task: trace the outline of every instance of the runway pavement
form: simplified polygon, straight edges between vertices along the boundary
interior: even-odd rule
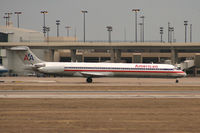
[[[134,98],[200,98],[200,91],[155,91],[147,91],[149,90],[143,91],[69,91],[57,90],[53,91],[45,90],[1,90],[0,93],[0,98],[64,98],[71,99],[69,98],[82,99],[94,98],[113,99],[124,99],[129,98],[127,99]]]
[[[179,83],[175,83],[173,79],[168,79],[134,78],[103,78],[95,79],[94,83],[91,84],[85,83],[84,78],[47,78],[25,77],[0,77],[0,98],[64,98],[68,99],[73,98],[81,98],[79,99],[88,98],[116,99],[131,98],[200,98],[200,78],[182,78]]]
[[[78,85],[83,86],[89,86],[87,85],[94,86],[98,85],[105,86],[200,86],[200,77],[190,78],[192,77],[181,78],[179,79],[179,83],[175,83],[175,79],[171,79],[155,78],[95,78],[93,79],[93,83],[91,84],[86,83],[86,79],[85,78],[67,77],[59,77],[53,78],[55,77],[48,78],[26,77],[0,77],[0,85],[3,84],[38,84],[53,85],[57,84],[62,85],[74,86]]]

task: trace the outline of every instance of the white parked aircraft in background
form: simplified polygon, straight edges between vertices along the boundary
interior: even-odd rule
[[[7,70],[4,66],[0,66],[0,75],[2,75],[4,73],[8,72],[8,68]]]
[[[92,82],[92,78],[101,77],[141,77],[162,78],[178,78],[186,76],[186,73],[181,70],[178,70],[175,66],[167,64],[144,64],[140,63],[140,64],[136,63],[130,64],[132,63],[79,63],[73,62],[75,63],[69,62],[49,62],[43,61],[38,58],[32,53],[28,47],[24,46],[20,46],[16,47],[12,47],[11,50],[15,50],[18,54],[20,58],[24,63],[25,64],[30,66],[33,70],[46,74],[55,74],[69,76],[85,77],[87,82],[90,83]]]

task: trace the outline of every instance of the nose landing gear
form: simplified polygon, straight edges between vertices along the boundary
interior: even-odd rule
[[[89,76],[86,80],[87,83],[92,83],[92,78],[90,77]]]
[[[176,83],[179,83],[179,81],[180,80],[176,79]]]

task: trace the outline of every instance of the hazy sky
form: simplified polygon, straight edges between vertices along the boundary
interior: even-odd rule
[[[131,10],[135,8],[142,9],[138,15],[138,22],[142,21],[139,16],[144,15],[145,17],[145,40],[160,40],[159,27],[164,26],[164,40],[167,41],[167,26],[168,22],[171,22],[171,25],[175,27],[175,37],[179,43],[184,41],[184,28],[183,21],[188,19],[189,23],[193,24],[193,42],[200,42],[200,0],[1,0],[0,9],[0,13],[1,17],[0,21],[0,25],[5,25],[5,21],[3,18],[5,12],[11,12],[20,11],[24,13],[20,17],[20,27],[40,31],[42,32],[43,17],[40,11],[45,10],[49,12],[46,17],[46,24],[51,28],[50,35],[55,37],[56,33],[56,26],[55,22],[57,19],[61,20],[60,31],[60,36],[66,36],[66,31],[65,27],[68,25],[72,27],[70,31],[70,35],[74,37],[74,33],[75,27],[77,32],[77,36],[79,40],[83,40],[83,15],[80,10],[88,10],[88,14],[86,16],[86,40],[107,40],[108,36],[106,26],[110,25],[113,26],[112,39],[115,40],[124,40],[124,29],[126,29],[126,40],[135,40],[135,32],[134,25],[135,19],[134,14]],[[16,15],[12,15],[12,21],[16,27]],[[139,29],[138,31],[138,41],[139,39]],[[189,27],[188,32],[189,34]]]

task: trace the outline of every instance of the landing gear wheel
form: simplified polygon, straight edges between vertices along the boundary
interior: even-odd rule
[[[179,83],[179,81],[180,80],[176,79],[176,83]]]
[[[90,77],[86,79],[87,83],[92,83],[92,77],[91,79]]]

